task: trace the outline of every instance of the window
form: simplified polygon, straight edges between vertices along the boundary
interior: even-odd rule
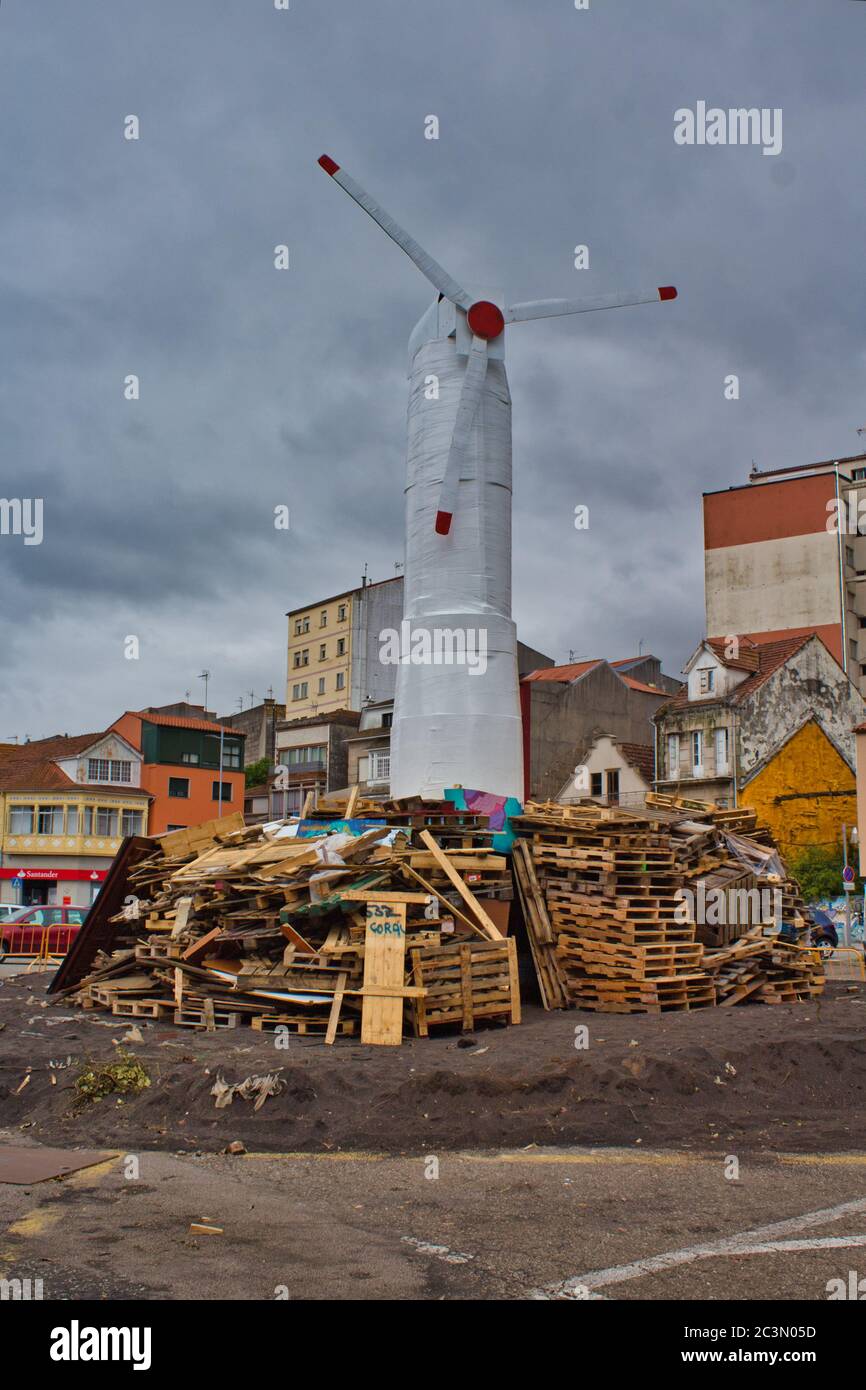
[[[123,809],[121,815],[121,832],[124,836],[141,834],[143,821],[143,812],[139,810]]]
[[[327,627],[328,623],[328,609],[323,609],[320,613],[320,620],[319,624],[320,628]]]
[[[382,714],[382,728],[391,728],[393,723],[393,711],[388,711]]]
[[[230,802],[232,799],[232,784],[228,782],[213,781],[212,786],[212,801]],[[222,788],[222,793],[220,797],[220,788]]]
[[[714,732],[715,754],[715,762],[716,772],[727,771],[728,765],[728,728],[716,728]]]
[[[28,805],[13,805],[10,809],[10,834],[32,834],[34,827],[34,818],[35,808],[33,804]]]
[[[83,910],[69,908],[67,911],[67,922],[72,925],[82,925],[84,921],[86,914]]]
[[[178,798],[187,799],[189,796],[189,789],[190,783],[188,778],[170,777],[169,779],[168,794],[170,798]]]
[[[699,692],[702,694],[708,694],[713,692],[715,688],[715,670],[711,668],[699,670]]]
[[[231,770],[241,770],[242,760],[241,744],[233,742],[229,743],[225,742],[223,749],[223,768]]]
[[[93,822],[93,808],[88,806],[83,809],[83,818],[82,833],[85,835],[91,835]]]
[[[691,733],[691,742],[693,774],[697,775],[701,773],[703,769],[702,763],[703,743],[702,731],[696,730]]]
[[[390,753],[379,751],[372,751],[370,755],[370,781],[375,782],[388,780],[390,776]]]
[[[296,619],[294,627],[296,637],[309,632],[310,628],[310,619],[309,615],[305,615],[304,617]]]
[[[294,626],[294,633],[296,637],[302,634],[302,619],[296,619]]]
[[[195,752],[183,752],[181,756],[181,760],[182,764],[195,765],[199,764],[199,754]]]
[[[679,775],[680,759],[680,739],[678,734],[674,733],[668,735],[667,741],[668,755],[668,772],[670,777],[674,778]]]
[[[313,764],[325,765],[325,745],[306,745],[285,750],[280,756],[281,763],[290,767]]]
[[[346,638],[340,638],[337,642],[337,657],[345,655],[346,647]]]
[[[318,695],[325,695],[326,685],[326,677],[320,677],[318,681]]]
[[[66,834],[71,836],[78,835],[79,809],[77,806],[68,806],[66,816]]]
[[[95,826],[95,832],[98,836],[115,837],[118,832],[118,813],[116,809],[104,807],[98,807],[96,811]]]
[[[609,770],[606,772],[607,792],[607,799],[610,804],[615,805],[619,803],[619,769],[615,770]]]
[[[308,695],[308,682],[302,682],[293,686],[292,695],[292,699],[296,701],[299,700],[306,699]]]
[[[55,835],[62,834],[63,828],[63,806],[44,806],[40,805],[38,809],[37,833],[41,835]]]
[[[335,688],[339,691],[345,688],[345,672],[338,672],[336,676]]]
[[[347,604],[342,604],[338,606],[338,621],[341,622],[346,620],[347,614]]]
[[[600,798],[603,793],[603,777],[601,772],[591,774],[590,790],[591,796]]]
[[[846,563],[853,568],[855,562],[854,555],[854,551],[852,547],[846,545],[845,549]]]
[[[176,831],[187,828],[186,826],[178,824],[169,824],[166,828],[168,832]]]
[[[89,758],[88,763],[88,781],[120,782],[129,784],[132,780],[132,761],[115,759]]]
[[[327,659],[327,646],[325,643],[321,643],[319,649],[319,660],[322,661]]]

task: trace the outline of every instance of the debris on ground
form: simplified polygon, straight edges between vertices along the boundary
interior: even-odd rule
[[[333,813],[248,827],[232,816],[149,840],[139,837],[124,851],[50,989],[88,1010],[103,1009],[132,1020],[161,1020],[208,1032],[248,1025],[263,1033],[320,1034],[329,1045],[339,1036],[359,1036],[363,1043],[398,1046],[406,1030],[425,1037],[432,1027],[451,1024],[471,1032],[480,1020],[519,1023],[520,1007],[515,941],[505,934],[512,892],[508,858],[494,850],[487,816],[458,810],[453,803],[392,802],[371,812],[353,793],[335,827]]]

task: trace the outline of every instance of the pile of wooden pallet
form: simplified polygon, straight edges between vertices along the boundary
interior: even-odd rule
[[[592,1010],[623,1012],[686,1010],[749,1000],[790,1002],[811,997],[824,986],[819,955],[778,938],[779,927],[796,939],[807,923],[797,884],[786,878],[769,834],[756,828],[753,811],[728,813],[695,801],[673,805],[672,798],[656,797],[644,813],[604,807],[589,802],[570,805],[530,803],[513,823],[518,836],[513,855],[515,878],[544,1007],[574,1006]],[[709,882],[723,896],[730,886],[760,883],[776,890],[781,913],[770,936],[764,924],[731,924],[722,943],[713,927],[696,926],[694,904]]]
[[[59,978],[63,998],[129,1018],[163,1019],[179,1026],[213,1030],[250,1024],[255,1030],[322,1034],[327,1044],[346,1034],[374,1044],[399,1045],[406,1027],[422,1037],[439,1024],[472,1030],[477,1020],[521,1021],[515,942],[506,936],[507,906],[492,898],[508,872],[507,858],[474,841],[482,826],[452,826],[459,848],[445,849],[424,825],[400,826],[393,819],[353,831],[307,828],[301,839],[297,821],[246,827],[239,816],[140,842],[141,851],[106,898],[125,905],[102,922],[94,908]]]

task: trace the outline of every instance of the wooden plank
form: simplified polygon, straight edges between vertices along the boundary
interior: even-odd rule
[[[307,792],[300,815],[300,820],[308,819],[314,807],[315,799],[315,793],[312,789]]]
[[[355,810],[358,799],[360,787],[357,782],[351,789],[346,806],[345,815],[345,820],[351,820],[355,814]]]
[[[338,976],[336,988],[329,1016],[325,1039],[325,1045],[332,1045],[335,1040],[343,998],[345,988],[348,978],[348,972],[341,972]]]
[[[446,855],[426,828],[420,832],[420,838],[430,851],[437,863],[463,900],[469,910],[477,919],[481,929],[481,934],[494,941],[503,941],[504,937],[478,900],[452,866]]]
[[[406,904],[370,903],[367,907],[366,919],[361,1042],[374,1045],[395,1046],[402,1043],[403,998],[376,995],[376,986],[403,987],[406,940]]]
[[[464,1031],[472,1031],[474,1027],[474,1020],[472,1008],[472,972],[471,951],[467,942],[460,945],[460,967],[462,1011],[463,1015],[462,1022]]]
[[[215,943],[222,935],[222,927],[216,927],[196,940],[183,951],[181,959],[194,962],[207,953],[209,947]]]

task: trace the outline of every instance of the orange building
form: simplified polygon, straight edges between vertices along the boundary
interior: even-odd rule
[[[738,635],[762,643],[816,633],[861,692],[866,696],[866,454],[831,461],[752,472],[748,484],[704,494],[706,635],[713,640]]]
[[[162,714],[154,711],[127,711],[110,727],[142,754],[141,787],[153,796],[148,819],[149,834],[156,834],[195,825],[234,812],[244,812],[244,735],[229,727],[209,720]]]

